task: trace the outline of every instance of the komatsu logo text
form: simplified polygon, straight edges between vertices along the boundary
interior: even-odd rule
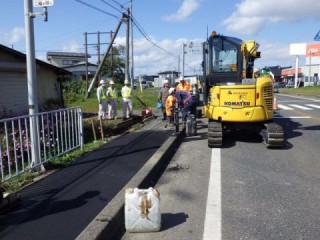
[[[225,100],[224,105],[229,106],[250,106],[250,102],[246,101],[240,101],[234,102],[230,101],[226,101]]]

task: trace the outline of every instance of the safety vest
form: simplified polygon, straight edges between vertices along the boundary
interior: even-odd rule
[[[109,92],[110,99],[116,99],[117,97],[116,89],[112,89],[110,86],[108,89],[108,94]]]
[[[121,93],[123,98],[131,98],[131,88],[130,87],[124,86],[122,89]]]
[[[172,107],[174,108],[176,104],[177,100],[177,98],[175,96],[171,95],[169,95],[166,100],[165,106],[166,110],[166,115],[168,116],[172,116],[172,113],[170,108]]]
[[[102,100],[106,99],[106,89],[104,87],[100,86],[98,88],[98,94],[100,95],[100,99]]]
[[[184,85],[181,83],[178,84],[176,88],[177,91],[185,91],[190,92],[192,89],[191,85],[187,82],[186,81]]]

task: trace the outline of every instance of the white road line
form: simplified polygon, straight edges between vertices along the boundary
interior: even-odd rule
[[[312,117],[308,116],[287,116],[289,117],[281,116],[275,116],[272,118],[277,119],[275,118],[280,119],[309,119]]]
[[[317,102],[320,102],[320,101],[319,99],[315,99],[311,97],[304,97],[291,95],[283,94],[276,94],[280,96],[285,96],[291,98],[301,99],[306,100]]]
[[[311,107],[320,109],[320,106],[319,105],[311,104],[306,104],[306,105]]]
[[[221,148],[213,148],[211,154],[211,160],[210,175],[208,187],[208,192],[206,208],[206,214],[204,226],[203,240],[221,240],[222,234],[221,230],[222,226],[221,213]]]
[[[289,104],[290,106],[304,110],[314,110],[311,108],[307,107],[295,104]]]
[[[287,110],[292,110],[294,109],[281,104],[278,104],[278,108],[280,109]]]

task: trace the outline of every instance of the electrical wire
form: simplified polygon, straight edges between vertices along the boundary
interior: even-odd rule
[[[84,5],[85,5],[91,8],[101,12],[108,15],[112,16],[119,20],[120,19],[119,17],[115,15],[105,11],[99,8],[85,2],[81,0],[74,0],[76,1],[83,4]]]
[[[131,17],[133,25],[135,26],[137,30],[141,33],[144,38],[154,46],[161,50],[165,52],[169,55],[174,57],[178,59],[180,57],[179,56],[168,51],[154,42],[143,29],[136,19],[132,16],[132,12],[131,15]],[[114,17],[119,20],[120,18],[115,15],[105,11],[99,8],[85,2],[81,0],[74,0],[76,1],[83,4],[87,6],[103,13],[111,16]],[[102,2],[106,4],[110,7],[114,9],[123,14],[124,14],[122,11],[111,4],[105,1],[106,0],[101,0]],[[114,0],[111,0],[115,3],[119,5],[121,9],[124,9],[124,5],[130,3],[131,1],[128,2],[124,4],[120,4],[120,3]],[[195,69],[192,67],[185,63],[185,65],[191,69]]]
[[[102,2],[114,9],[121,13],[123,12],[119,9],[115,7],[109,3],[104,0],[101,0]],[[121,7],[123,6],[121,5],[120,5]]]
[[[156,47],[170,55],[176,58],[178,58],[180,57],[168,51],[160,46],[154,42],[142,28],[139,24],[136,19],[132,17],[133,21],[133,23],[139,32],[144,36],[147,41],[148,41]]]

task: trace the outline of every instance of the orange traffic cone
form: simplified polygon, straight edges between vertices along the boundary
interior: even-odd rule
[[[273,106],[273,110],[278,110],[278,105],[276,97],[274,97]]]

